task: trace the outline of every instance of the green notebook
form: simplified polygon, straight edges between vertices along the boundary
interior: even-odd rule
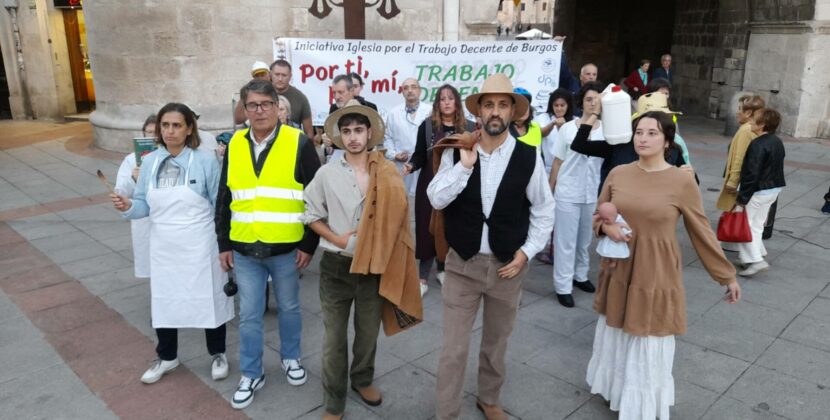
[[[140,166],[144,156],[152,152],[157,148],[156,139],[151,137],[138,137],[133,139],[136,161],[136,165]]]

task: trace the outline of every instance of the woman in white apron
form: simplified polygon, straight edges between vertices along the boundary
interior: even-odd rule
[[[143,218],[130,220],[131,226],[131,234],[133,254],[134,274],[136,278],[150,278],[150,221],[148,217]],[[139,169],[135,153],[129,153],[123,160],[118,170],[116,179],[115,192],[128,197],[133,197],[139,173]],[[152,114],[146,119],[142,128],[143,137],[156,137],[156,115]]]
[[[114,207],[123,212],[124,218],[135,219],[150,216],[150,245],[151,309],[153,326],[156,330],[158,341],[156,350],[158,358],[140,379],[145,383],[153,383],[178,366],[177,351],[177,328],[204,328],[208,351],[213,356],[211,375],[216,380],[228,377],[228,366],[225,354],[225,323],[234,317],[233,300],[222,292],[227,276],[220,267],[214,224],[215,202],[221,168],[213,153],[198,149],[200,141],[197,132],[196,120],[189,108],[182,104],[169,103],[159,111],[156,134],[162,146],[144,159],[132,199],[118,194],[111,194]]]

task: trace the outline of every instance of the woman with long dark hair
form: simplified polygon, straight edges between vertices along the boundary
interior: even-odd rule
[[[433,104],[431,116],[425,120],[418,128],[416,146],[412,156],[405,168],[405,174],[420,170],[416,185],[415,206],[416,236],[416,257],[419,261],[419,273],[422,295],[428,290],[427,282],[433,263],[437,256],[437,280],[442,284],[444,278],[443,255],[436,255],[435,240],[429,229],[430,221],[433,210],[426,193],[427,188],[433,177],[433,154],[431,148],[438,141],[452,134],[470,131],[474,130],[474,123],[465,119],[463,106],[459,92],[452,85],[446,84],[439,88]]]
[[[214,381],[228,377],[228,366],[225,354],[226,322],[234,317],[233,299],[224,294],[223,287],[227,280],[227,275],[220,266],[214,221],[216,200],[221,168],[213,152],[200,149],[200,140],[195,116],[185,104],[169,103],[158,112],[155,136],[160,147],[143,159],[133,198],[115,193],[111,194],[113,205],[126,219],[150,218],[151,315],[158,340],[156,350],[158,358],[141,377],[142,383],[153,383],[178,366],[177,351],[177,328],[204,328],[208,351],[213,357],[211,372]]]
[[[554,145],[560,128],[566,123],[574,119],[573,94],[566,89],[560,88],[552,92],[549,97],[546,112],[540,114],[535,117],[535,121],[541,126],[542,142],[542,154],[546,169],[549,177],[553,164],[554,157],[553,155]]]
[[[604,235],[616,242],[628,242],[630,258],[612,260],[602,257],[597,289],[593,307],[599,315],[586,379],[592,393],[601,395],[610,402],[610,410],[618,411],[620,420],[669,419],[669,407],[674,405],[674,382],[672,374],[676,336],[686,333],[686,315],[682,269],[682,257],[676,235],[677,222],[682,216],[687,233],[698,256],[711,277],[726,289],[725,301],[736,303],[742,296],[734,268],[724,255],[704,211],[700,191],[692,175],[666,161],[666,150],[672,147],[675,126],[670,115],[662,112],[646,112],[634,122],[633,142],[639,158],[636,162],[621,165],[612,170],[603,187],[597,204],[610,202],[616,207],[627,223],[607,223],[595,218],[594,229],[598,236]]]

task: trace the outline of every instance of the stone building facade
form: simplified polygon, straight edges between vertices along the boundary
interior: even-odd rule
[[[572,70],[577,72],[583,62],[596,62],[604,81],[618,81],[633,70],[640,58],[651,58],[655,64],[662,53],[673,53],[676,77],[673,100],[676,107],[687,113],[727,119],[733,113],[731,101],[736,92],[757,91],[784,114],[783,133],[809,137],[830,137],[830,54],[825,46],[830,38],[830,0],[640,0],[629,2],[603,0],[538,0],[525,2],[537,8],[544,1],[554,8],[554,34],[567,35],[565,48]],[[201,113],[200,126],[214,132],[231,129],[231,97],[248,78],[250,67],[255,60],[271,61],[273,37],[344,38],[344,10],[336,5],[325,19],[318,19],[309,12],[310,6],[332,0],[240,0],[232,3],[216,0],[85,0],[83,4],[97,107],[91,118],[98,144],[112,150],[128,150],[145,117],[170,100],[188,103]],[[15,56],[9,13],[0,13],[0,47],[9,82],[13,116],[58,119],[75,112],[60,17],[51,0],[20,0],[17,15],[26,64],[27,92],[32,109],[26,113]],[[500,4],[513,1],[447,0],[394,0],[401,13],[387,21],[373,8],[366,9],[366,37],[370,39],[407,40],[496,40]]]
[[[572,70],[577,71],[580,62],[596,61],[604,81],[616,81],[633,71],[639,58],[650,58],[656,66],[661,54],[671,52],[675,70],[673,101],[683,112],[730,120],[734,114],[734,96],[741,92],[758,93],[783,114],[781,132],[794,136],[830,138],[830,50],[826,46],[830,41],[830,0],[681,0],[674,2],[643,0],[633,2],[558,0],[554,11],[556,32],[569,35],[566,46]]]

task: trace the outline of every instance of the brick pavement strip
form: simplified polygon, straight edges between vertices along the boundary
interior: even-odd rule
[[[118,313],[57,267],[44,255],[4,223],[0,223],[0,249],[0,266],[4,267],[0,279],[0,288],[41,331],[46,339],[65,362],[95,394],[99,396],[116,415],[123,419],[152,418],[205,418],[242,419],[248,417],[242,412],[233,410],[225,399],[182,365],[162,381],[149,387],[141,383],[138,377],[154,354],[153,342],[132,326]],[[24,267],[15,271],[5,269],[20,264]]]

